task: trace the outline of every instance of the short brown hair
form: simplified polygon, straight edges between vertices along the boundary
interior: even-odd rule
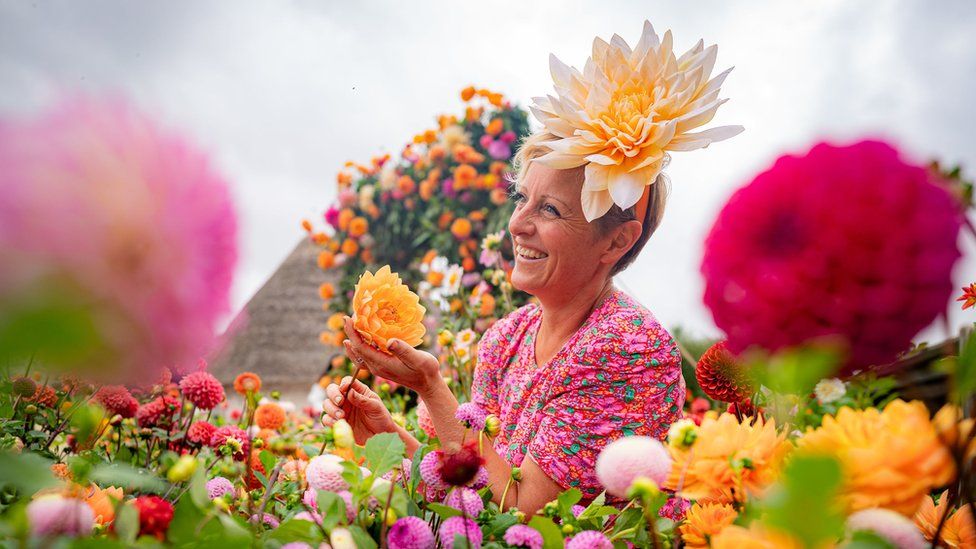
[[[642,233],[633,245],[618,261],[609,272],[611,276],[620,272],[631,264],[643,248],[662,220],[668,195],[668,179],[661,173],[651,187],[648,206],[645,217],[642,221]],[[514,159],[514,164],[518,180],[523,181],[531,161],[551,151],[546,143],[559,138],[548,132],[538,132],[528,136],[520,145]],[[598,230],[605,233],[625,222],[636,219],[636,205],[624,210],[614,203],[607,213],[596,220]],[[578,168],[581,179],[583,176],[583,167]]]

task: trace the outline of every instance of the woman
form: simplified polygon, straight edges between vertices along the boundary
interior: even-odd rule
[[[518,154],[525,174],[516,182],[516,207],[508,224],[516,253],[512,277],[513,286],[536,297],[539,305],[529,304],[491,326],[480,343],[473,390],[473,401],[501,419],[502,431],[484,451],[492,487],[504,487],[514,466],[520,466],[523,480],[510,492],[504,507],[515,506],[529,515],[567,488],[578,487],[589,500],[602,491],[593,471],[597,455],[608,442],[629,433],[663,438],[671,422],[679,416],[685,393],[678,351],[670,336],[646,309],[612,285],[612,277],[632,262],[660,222],[666,196],[664,184],[652,185],[643,222],[635,219],[635,207],[625,211],[615,207],[593,224],[585,220],[581,200],[583,168],[557,170],[532,161],[548,151],[544,144],[551,136],[544,134],[529,138]],[[454,416],[459,403],[442,379],[437,358],[399,342],[391,344],[392,358],[377,351],[364,342],[346,320],[346,354],[373,372],[416,391],[426,404],[442,445],[462,442],[465,430]],[[379,398],[358,381],[342,400],[350,379],[327,387],[326,423],[342,418],[350,422],[357,439],[364,440],[377,432],[400,432],[411,453],[419,443],[395,424]],[[503,490],[494,489],[496,502]]]
[[[609,44],[597,38],[583,73],[549,57],[557,94],[534,100],[533,112],[546,129],[528,138],[517,153],[516,207],[508,223],[515,251],[512,285],[536,297],[539,304],[529,304],[497,322],[485,333],[479,347],[472,394],[474,402],[501,420],[501,432],[483,451],[494,499],[503,509],[515,506],[530,516],[566,488],[577,487],[588,501],[603,491],[594,473],[596,458],[609,441],[631,434],[664,438],[670,424],[679,416],[685,393],[677,345],[649,311],[612,285],[612,277],[633,262],[661,220],[667,193],[662,173],[670,151],[702,148],[740,132],[738,125],[688,133],[711,120],[720,103],[719,88],[728,71],[709,80],[717,49],[699,44],[678,58],[672,53],[670,31],[660,40],[648,21],[634,49],[615,35]],[[366,345],[346,319],[346,355],[372,372],[416,391],[425,403],[443,447],[465,441],[465,428],[454,416],[459,403],[442,379],[437,358],[397,341],[390,342],[391,357]],[[397,429],[379,399],[357,381],[343,400],[349,380],[327,387],[326,424],[345,417],[360,437]],[[521,469],[522,481],[499,501],[514,466]],[[399,430],[412,452],[418,441]]]

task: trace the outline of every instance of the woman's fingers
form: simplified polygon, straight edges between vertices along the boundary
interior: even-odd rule
[[[336,419],[342,419],[346,414],[335,404],[331,400],[327,400],[323,402],[323,411],[329,416]]]

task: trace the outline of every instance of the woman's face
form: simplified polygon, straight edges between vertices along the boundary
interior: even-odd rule
[[[541,298],[545,296],[572,296],[587,284],[604,282],[594,280],[602,265],[608,261],[606,254],[610,237],[601,237],[597,232],[596,224],[587,222],[581,207],[582,170],[556,170],[532,161],[514,196],[516,206],[509,222],[509,231],[512,236],[516,260],[512,274],[512,284],[516,288]]]

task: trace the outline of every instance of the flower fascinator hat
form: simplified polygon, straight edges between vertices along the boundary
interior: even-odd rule
[[[723,126],[696,132],[691,131],[710,122],[717,110],[728,99],[719,99],[720,87],[732,68],[710,78],[717,57],[717,45],[704,47],[702,40],[678,58],[674,55],[671,30],[660,39],[649,21],[645,21],[640,39],[633,49],[616,33],[608,43],[597,36],[582,72],[565,64],[550,53],[550,67],[556,95],[533,98],[530,108],[535,116],[556,139],[544,143],[551,151],[535,160],[554,169],[569,169],[585,165],[585,180],[582,192],[582,205],[587,222],[600,218],[615,204],[625,210],[637,204],[637,219],[643,221],[647,206],[650,186],[656,183],[669,159],[669,151],[687,151],[706,147],[712,143],[733,137],[744,129],[740,126]]]

